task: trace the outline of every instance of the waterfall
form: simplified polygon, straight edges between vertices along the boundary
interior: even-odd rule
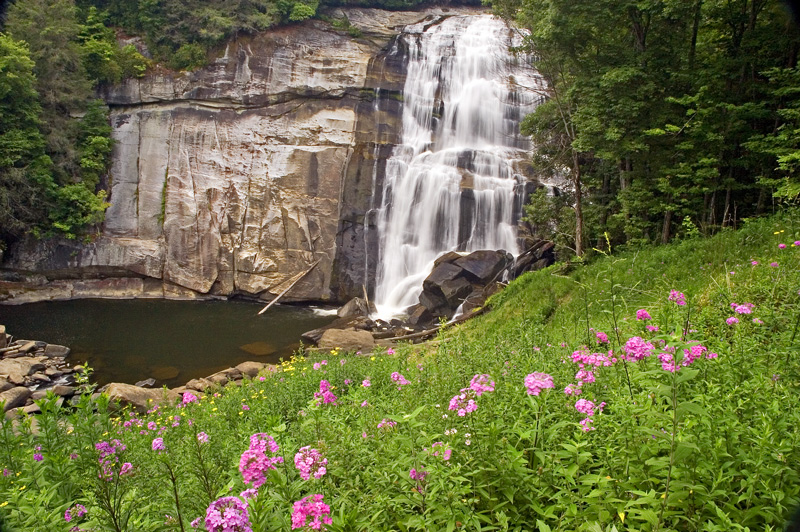
[[[430,273],[434,260],[444,252],[454,250],[468,252],[481,249],[503,249],[518,255],[517,225],[525,179],[516,168],[531,148],[529,141],[519,134],[519,122],[540,100],[542,82],[526,57],[514,57],[509,48],[520,44],[520,38],[502,21],[490,15],[449,16],[434,24],[428,21],[407,28],[403,35],[409,56],[402,114],[402,143],[396,146],[387,162],[377,222],[379,253],[376,277],[375,300],[380,316],[389,317],[418,302],[423,280]]]

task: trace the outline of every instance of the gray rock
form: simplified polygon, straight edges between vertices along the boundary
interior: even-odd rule
[[[480,250],[458,259],[453,264],[461,268],[465,271],[472,281],[484,285],[494,280],[501,272],[512,264],[513,260],[513,256],[504,251]]]
[[[369,332],[360,330],[351,330],[329,329],[322,334],[318,345],[322,349],[333,349],[338,347],[345,351],[362,351],[372,349],[375,344],[373,336]]]
[[[104,390],[112,402],[124,405],[130,405],[140,413],[146,412],[155,405],[178,402],[179,398],[178,394],[170,390],[158,389],[147,389],[128,384],[120,383],[112,383]]]
[[[64,357],[68,356],[70,352],[70,348],[64,346],[52,344],[48,344],[45,348],[44,356],[53,357]]]
[[[144,380],[136,382],[134,386],[143,387],[151,387],[156,383],[155,379],[151,378],[149,378]]]
[[[14,374],[24,376],[32,375],[32,374],[46,369],[46,367],[39,358],[33,358],[25,357],[27,358],[7,359],[0,361],[0,375],[10,375]]]
[[[33,393],[26,387],[19,386],[11,389],[4,392],[0,393],[0,402],[5,401],[4,411],[7,411],[13,408],[24,405],[27,400]]]
[[[8,390],[14,387],[14,384],[9,382],[8,380],[4,378],[0,378],[0,393]]]
[[[32,375],[31,376],[32,379],[36,381],[47,383],[51,382],[51,378],[49,377],[44,373],[40,372],[37,372]]]
[[[41,411],[41,407],[37,404],[36,403],[25,406],[22,410],[27,415],[31,415],[40,414],[42,410]]]
[[[5,325],[0,325],[0,349],[6,348],[8,342],[6,333],[6,329]]]

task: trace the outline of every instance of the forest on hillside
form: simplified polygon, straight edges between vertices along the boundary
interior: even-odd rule
[[[536,65],[549,84],[549,98],[521,126],[540,146],[533,163],[540,172],[560,175],[571,180],[573,189],[555,197],[540,192],[532,197],[527,216],[540,236],[557,239],[563,253],[583,254],[587,248],[668,241],[677,236],[713,233],[744,218],[770,211],[779,202],[796,202],[800,192],[800,72],[797,67],[800,33],[780,0],[493,0],[494,11],[527,30],[526,47],[536,57]],[[179,71],[205,65],[211,52],[231,38],[314,17],[326,18],[319,9],[341,4],[396,9],[416,7],[421,0],[218,0],[167,1],[163,0],[29,0],[7,4],[0,42],[0,248],[27,233],[78,238],[102,220],[112,144],[105,105],[96,96],[99,87],[143,74],[156,63]],[[120,37],[141,36],[150,57],[144,57],[134,45],[120,46]],[[346,30],[348,21],[334,21]]]

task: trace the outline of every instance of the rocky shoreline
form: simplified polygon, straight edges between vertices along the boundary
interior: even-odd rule
[[[77,403],[81,395],[92,388],[82,378],[84,368],[81,364],[71,365],[67,359],[71,349],[67,347],[35,340],[15,339],[7,333],[4,325],[0,325],[0,401],[3,405],[3,412],[7,419],[16,419],[22,416],[39,414],[42,410],[36,402],[51,393],[56,396],[59,406],[66,402]],[[122,383],[111,383],[97,389],[94,394],[107,393],[114,404],[131,407],[142,412],[164,401],[178,401],[184,393],[190,392],[196,395],[201,395],[211,388],[229,385],[239,385],[245,377],[254,379],[262,370],[275,371],[274,365],[253,361],[248,361],[220,371],[204,378],[190,380],[185,385],[172,389],[151,387],[155,384],[154,378],[134,384]]]

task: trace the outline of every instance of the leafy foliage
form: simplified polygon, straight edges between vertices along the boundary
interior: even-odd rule
[[[220,497],[246,497],[249,523],[255,532],[290,529],[293,509],[301,499],[319,494],[329,508],[328,531],[371,530],[707,531],[780,530],[800,498],[800,415],[795,407],[800,374],[796,325],[800,312],[800,222],[796,209],[768,219],[748,222],[742,231],[725,231],[711,239],[695,238],[672,245],[602,257],[567,274],[559,266],[522,276],[493,298],[491,311],[457,328],[446,329],[435,344],[401,346],[396,353],[380,349],[368,356],[334,351],[293,358],[241,385],[209,389],[198,399],[185,395],[183,406],[154,407],[148,414],[108,410],[108,398],[86,389],[77,408],[60,408],[54,396],[42,400],[36,435],[28,418],[0,421],[0,514],[9,530],[39,529],[186,530]],[[655,356],[622,361],[628,339],[634,335],[685,362],[673,373]],[[618,361],[589,367],[579,397],[564,393],[581,369],[573,360],[594,354]],[[324,475],[305,475],[292,457],[308,445],[307,455],[326,460]],[[551,374],[556,387],[529,396],[525,377],[535,372]],[[280,449],[258,454],[250,436],[266,432]],[[469,393],[477,408],[460,415],[448,405]],[[243,478],[260,478],[255,495]],[[703,355],[686,363],[692,349]]]
[[[603,247],[606,231],[612,244],[666,242],[678,232],[686,216],[706,235],[739,222],[740,218],[763,212],[773,197],[793,201],[797,197],[796,72],[800,35],[779,0],[713,0],[646,2],[547,0],[498,0],[492,3],[496,11],[531,31],[526,42],[549,86],[550,100],[525,121],[523,128],[543,146],[544,159],[561,167],[576,189],[575,210],[587,204],[585,239]],[[576,249],[580,249],[581,235],[573,233]]]

